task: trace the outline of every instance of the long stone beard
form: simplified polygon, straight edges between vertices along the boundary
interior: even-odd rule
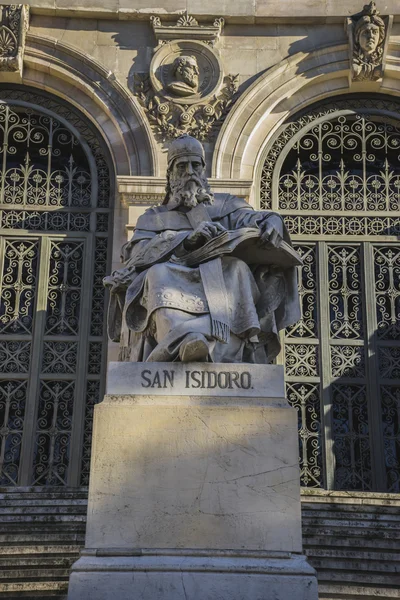
[[[195,75],[184,73],[182,77],[184,82],[185,83],[194,89],[198,86],[198,77]]]
[[[190,87],[195,88],[198,86],[198,75],[193,72],[184,68],[181,68],[181,69],[177,71],[180,76],[180,77],[183,82],[184,83]]]
[[[180,177],[175,179],[171,177],[170,180],[170,194],[169,201],[178,206],[184,206],[190,208],[195,207],[198,203],[205,202],[213,203],[213,194],[212,194],[206,177],[204,176],[199,177],[195,175],[189,175],[191,176]]]

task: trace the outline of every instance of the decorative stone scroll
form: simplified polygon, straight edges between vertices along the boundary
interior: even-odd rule
[[[347,19],[347,30],[349,38],[349,48],[351,69],[350,70],[350,82],[379,81],[383,76],[388,40],[393,17],[381,17],[376,5],[372,0],[368,5],[365,5],[362,11],[352,17]]]
[[[4,72],[15,73],[18,79],[22,76],[23,60],[23,55],[25,44],[25,37],[29,22],[29,6],[20,4],[19,5],[11,4],[9,5],[0,5],[1,13],[0,36],[0,71]],[[3,75],[0,79],[4,79]],[[9,76],[6,80],[10,80]]]
[[[218,55],[213,46],[222,28],[222,19],[217,19],[212,27],[199,26],[196,20],[186,14],[180,18],[175,26],[162,27],[159,17],[152,17],[151,21],[159,43],[150,65],[149,73],[136,73],[134,83],[134,91],[156,133],[163,141],[175,138],[185,133],[204,141],[209,137],[214,126],[221,123],[234,101],[238,86],[238,75],[224,75],[222,65]]]

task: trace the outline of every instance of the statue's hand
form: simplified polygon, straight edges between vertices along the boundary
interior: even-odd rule
[[[226,230],[221,224],[217,223],[209,222],[206,221],[202,223],[185,239],[184,244],[185,249],[189,250],[193,250],[199,247],[211,239],[216,237],[222,233],[226,231]]]
[[[267,219],[260,228],[261,229],[261,233],[259,241],[260,246],[266,248],[270,247],[278,248],[282,240],[282,227],[277,227],[278,223],[274,223],[272,219]]]

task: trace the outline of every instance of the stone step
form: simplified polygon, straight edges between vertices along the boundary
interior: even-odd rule
[[[32,590],[22,592],[16,591],[10,593],[2,594],[0,590],[0,598],[6,600],[19,600],[23,598],[23,600],[40,600],[44,599],[59,600],[67,600],[67,590],[47,591],[42,591],[38,593]]]
[[[330,537],[322,535],[305,535],[303,530],[303,543],[306,548],[322,548],[361,548],[365,550],[369,549],[374,550],[378,549],[383,550],[391,550],[395,552],[400,551],[400,542],[396,534],[392,539],[380,539],[373,538],[371,539],[367,536],[361,537],[331,536]]]
[[[396,529],[388,528],[363,527],[354,528],[349,526],[345,527],[325,526],[311,526],[305,525],[303,528],[303,536],[307,537],[311,536],[315,537],[316,531],[319,538],[326,537],[347,537],[365,539],[365,540],[372,539],[379,541],[383,539],[397,539],[400,544],[399,533]]]
[[[0,519],[0,523],[6,524],[7,523],[21,523],[25,521],[48,523],[67,522],[85,522],[86,518],[86,514],[62,514],[50,513],[46,512],[42,515],[38,514],[28,515],[21,514],[13,515],[1,515]]]
[[[77,552],[72,555],[64,555],[54,556],[38,554],[34,556],[13,556],[5,558],[0,556],[0,571],[4,570],[17,568],[21,570],[21,577],[24,577],[25,567],[32,569],[37,567],[38,569],[53,568],[69,568],[77,556]]]
[[[343,584],[345,583],[353,585],[368,585],[372,586],[376,585],[380,585],[388,587],[400,586],[400,575],[396,574],[384,574],[361,572],[356,570],[348,571],[337,569],[327,570],[325,566],[317,569],[317,577],[319,582],[339,582]]]
[[[30,516],[41,515],[45,515],[48,517],[51,512],[51,516],[59,514],[74,515],[86,515],[87,509],[87,505],[61,505],[55,504],[49,507],[50,506],[36,505],[37,506],[27,505],[26,507],[22,506],[12,506],[0,507],[0,522],[2,522],[5,517],[15,515]]]
[[[329,493],[332,503],[320,492],[318,496],[302,497],[303,537],[305,549],[311,564],[316,567],[320,584],[319,593],[321,600],[375,600],[381,598],[400,598],[399,566],[400,560],[400,500],[393,495]],[[23,598],[28,599],[49,597],[60,600],[66,600],[69,567],[78,556],[79,548],[84,545],[86,502],[86,490],[75,491],[53,488],[44,492],[38,488],[15,489],[10,493],[0,488],[0,587],[0,600]]]
[[[20,498],[16,499],[13,497],[9,497],[0,501],[0,505],[1,509],[8,507],[41,507],[51,507],[66,506],[66,507],[83,506],[86,510],[87,504],[87,498],[81,498],[74,499],[68,498],[55,498],[49,499],[36,496],[35,498],[27,499]]]
[[[18,569],[10,569],[0,570],[0,581],[5,581],[16,582],[20,579],[34,581],[47,581],[52,582],[64,580],[67,580],[69,576],[69,565],[68,567],[52,568],[45,567],[43,568],[25,569],[21,571]]]
[[[2,551],[5,546],[38,546],[42,544],[49,545],[60,545],[79,544],[85,537],[85,527],[79,524],[73,523],[70,528],[65,524],[61,527],[51,527],[51,525],[41,526],[31,526],[24,524],[18,527],[16,526],[4,528],[0,524],[0,547]]]
[[[372,575],[372,573],[389,573],[393,575],[400,572],[400,564],[392,561],[384,563],[373,561],[365,561],[357,559],[353,559],[341,560],[337,558],[332,560],[329,560],[313,557],[311,561],[314,567],[318,571],[323,570],[327,571],[331,569],[335,571],[340,570],[345,572],[350,571],[356,571],[360,573],[365,571]]]
[[[79,489],[75,491],[63,491],[59,488],[54,491],[49,491],[45,488],[41,488],[41,491],[35,491],[30,488],[27,488],[27,492],[20,488],[9,488],[9,491],[3,491],[8,489],[6,488],[0,488],[0,503],[4,500],[12,498],[16,500],[23,500],[26,495],[27,499],[37,500],[39,498],[50,500],[64,499],[73,501],[77,499],[87,500],[87,491]]]
[[[52,527],[51,524],[38,524],[34,525],[27,523],[15,524],[6,528],[1,527],[1,529],[4,533],[0,534],[0,546],[3,542],[4,535],[6,543],[13,543],[19,539],[15,536],[23,535],[28,536],[27,542],[36,543],[42,539],[49,539],[50,542],[53,538],[49,537],[37,537],[40,536],[50,536],[55,535],[60,536],[63,534],[71,534],[79,535],[84,537],[84,529],[81,524],[73,523],[69,525],[66,523],[61,526],[58,523],[58,527]],[[66,538],[71,540],[74,538]],[[56,539],[62,539],[61,537]]]
[[[312,557],[314,561],[317,558],[335,559],[342,558],[349,560],[377,561],[380,562],[394,562],[400,564],[400,553],[390,552],[369,551],[365,551],[361,548],[342,549],[340,548],[330,549],[322,548],[322,543],[316,547],[307,547],[305,552],[307,556]]]
[[[81,546],[83,546],[85,542],[85,532],[78,531],[80,532],[72,532],[68,533],[60,532],[45,533],[39,532],[35,536],[18,533],[4,534],[0,534],[0,547],[3,548],[8,546],[12,548],[14,546],[19,546],[23,544],[28,547],[32,546],[36,546],[40,544],[75,544]]]
[[[66,594],[68,589],[68,581],[36,581],[33,583],[29,581],[24,582],[0,582],[0,596],[7,597],[4,595],[13,593],[14,594],[26,592],[31,594],[35,591],[36,597],[42,597],[46,592],[48,596],[50,592],[56,592]],[[25,597],[21,595],[12,597]]]
[[[393,502],[389,505],[369,504],[340,504],[318,503],[303,503],[302,508],[302,514],[312,513],[316,511],[322,511],[330,514],[334,514],[337,512],[342,514],[353,513],[357,513],[362,514],[367,513],[376,514],[399,514],[400,500],[397,503]]]
[[[348,528],[368,528],[373,527],[375,530],[394,529],[393,521],[385,519],[381,520],[378,519],[373,521],[360,519],[360,518],[349,519],[346,514],[346,517],[341,519],[339,518],[326,518],[318,519],[318,517],[308,518],[306,517],[302,519],[302,522],[305,527],[309,527],[314,526],[323,527],[342,528],[348,530]],[[398,529],[400,530],[400,523],[397,519],[399,525]]]
[[[28,592],[12,592],[12,596],[10,593],[2,594],[0,589],[0,598],[7,600],[19,600],[21,597],[24,600],[39,600],[44,598],[48,598],[52,600],[67,600],[67,596],[66,594],[67,590],[57,591],[52,590],[48,591],[42,591],[37,593],[31,590]]]
[[[399,598],[399,590],[394,588],[369,586],[357,586],[323,583],[319,583],[319,600],[375,600],[389,598]]]
[[[319,510],[315,509],[311,510],[302,510],[302,520],[319,519],[336,519],[340,520],[344,519],[351,520],[360,520],[360,519],[374,522],[379,521],[386,521],[397,522],[400,528],[400,519],[399,508],[395,507],[390,507],[390,511],[380,512],[369,511],[347,510],[339,511],[336,506],[334,511],[325,510]]]
[[[387,505],[400,505],[400,499],[398,494],[392,493],[388,493],[357,491],[330,491],[314,488],[302,488],[301,493],[302,506],[308,506],[314,503],[322,503],[334,505],[336,504],[343,505],[348,504],[389,506]]]
[[[35,555],[66,555],[79,553],[81,547],[81,543],[77,543],[73,545],[31,545],[9,546],[10,545],[0,546],[0,556],[4,558],[5,556],[17,557]]]

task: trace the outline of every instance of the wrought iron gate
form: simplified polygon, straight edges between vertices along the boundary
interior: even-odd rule
[[[88,483],[92,414],[94,405],[101,397],[104,338],[104,293],[102,279],[107,270],[110,176],[106,158],[99,142],[89,126],[74,111],[48,97],[16,89],[1,89],[0,94],[1,175],[0,220],[1,234],[0,253],[0,485],[84,485]]]
[[[301,475],[303,486],[345,490],[369,490],[400,491],[400,124],[400,104],[381,97],[358,96],[322,103],[294,117],[281,128],[266,153],[260,184],[261,208],[280,210],[304,261],[300,276],[301,284],[302,320],[285,333],[284,354],[288,399],[298,410]]]

